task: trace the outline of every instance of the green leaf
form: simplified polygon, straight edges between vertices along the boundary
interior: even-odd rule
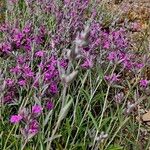
[[[123,147],[118,145],[110,145],[110,147],[106,150],[123,150]]]
[[[70,108],[73,101],[72,99],[64,106],[64,109],[63,107],[61,111],[60,112],[58,121],[59,120],[60,121],[64,119],[66,116]]]
[[[90,118],[91,118],[94,125],[97,130],[98,130],[98,128],[97,123],[95,119],[90,111],[88,111],[88,114]]]
[[[81,90],[81,94],[85,97],[86,101],[89,101],[90,100],[90,96],[88,92],[82,88]]]

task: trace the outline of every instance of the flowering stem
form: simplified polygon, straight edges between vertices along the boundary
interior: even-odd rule
[[[129,90],[125,97],[125,100],[123,104],[121,109],[123,109],[126,104],[128,97],[133,88],[137,85],[138,81],[137,79],[141,76],[141,73],[140,73],[137,78],[135,82],[131,88]]]
[[[80,91],[82,90],[79,90],[76,101],[74,110],[73,115],[73,120],[71,125],[73,128],[73,125],[75,121],[75,119],[77,107],[79,101]],[[89,70],[88,70],[84,78],[81,86],[80,89],[82,89],[87,78],[89,73]]]
[[[102,112],[99,124],[98,129],[96,132],[94,139],[93,146],[92,145],[92,150],[94,149],[94,146],[96,141],[97,135],[98,137],[99,130],[101,126],[104,114],[104,113],[106,109],[107,104],[107,100],[109,93],[111,85],[112,84],[109,84],[107,90],[105,98]],[[116,65],[114,65],[113,69],[111,74],[113,74],[116,68]]]
[[[52,132],[51,138],[49,139],[51,139],[47,147],[47,149],[50,149],[51,148],[51,144],[54,136],[56,133],[58,128],[59,128],[61,121],[59,118],[54,129]],[[60,111],[60,113],[63,108],[64,108],[66,96],[67,89],[67,85],[65,83],[62,93],[62,103]]]
[[[107,102],[108,94],[109,96],[110,85],[108,85],[108,86],[105,99],[104,102],[104,104],[101,116],[100,121],[98,128],[99,129],[102,123],[103,118],[105,110],[106,110]],[[93,150],[94,148],[94,146],[96,141],[97,135],[98,137],[99,130],[97,130],[95,135],[93,144],[92,149]]]

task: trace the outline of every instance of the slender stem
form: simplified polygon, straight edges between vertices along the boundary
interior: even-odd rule
[[[58,128],[59,128],[61,122],[62,121],[58,120],[55,127],[53,131],[50,139],[51,139],[47,147],[47,149],[50,149],[51,148],[51,144],[54,136],[56,133]],[[67,88],[68,87],[65,83],[64,86],[62,93],[62,102],[60,112],[61,112],[65,105],[66,96]],[[71,65],[68,66],[70,66],[68,70],[69,73],[71,66]]]
[[[7,143],[10,136],[16,126],[14,125],[8,135],[5,143],[4,146],[3,150],[6,150]]]
[[[99,131],[99,129],[101,126],[104,115],[104,113],[106,109],[107,104],[107,100],[109,93],[109,89],[110,91],[111,84],[109,84],[107,90],[105,98],[102,112],[99,124],[98,128],[95,135],[93,144],[92,149],[93,150],[95,145],[96,139],[98,135]],[[113,69],[111,74],[113,74],[115,70],[117,65],[114,65]]]
[[[71,126],[72,128],[75,121],[76,115],[77,106],[79,101],[80,91],[81,90],[79,90],[76,100],[76,101],[73,114],[73,120]],[[87,72],[81,86],[80,89],[82,89],[86,80],[89,73],[89,71],[87,71]]]
[[[125,119],[123,123],[122,123],[114,134],[113,136],[107,145],[105,149],[106,150],[107,150],[108,147],[114,139],[117,134],[124,125],[130,118],[131,117],[129,117]]]
[[[25,150],[24,149],[27,143],[27,140],[25,140],[25,142],[22,147],[21,150]]]
[[[102,81],[102,79],[101,79],[95,89],[91,96],[91,97],[87,106],[85,112],[81,121],[75,135],[71,145],[73,146],[74,143],[80,128],[80,127],[82,124],[85,118],[87,113],[90,106],[90,104],[96,92]]]
[[[90,106],[90,104],[98,88],[103,80],[102,78],[98,77],[97,83],[98,81],[98,83],[95,89],[92,94],[88,104],[86,108],[85,112],[81,121],[75,135],[73,140],[71,144],[72,146],[74,143],[76,138],[79,131],[80,127],[82,124],[85,118],[87,113]],[[109,65],[107,67],[107,72],[110,66],[110,62]],[[113,69],[114,71],[116,67],[116,64]],[[71,147],[70,150],[72,147],[71,145]],[[106,74],[106,71],[105,72]],[[100,79],[100,80],[99,81],[99,79]]]
[[[94,148],[94,147],[96,140],[97,137],[99,132],[99,128],[101,127],[102,122],[105,110],[106,110],[107,100],[109,94],[110,86],[109,84],[108,86],[105,99],[104,102],[104,104],[101,116],[98,128],[95,135],[93,144],[92,149],[93,150]]]
[[[53,139],[53,138],[56,133],[58,128],[59,128],[61,122],[62,121],[58,120],[54,129],[51,136],[50,141],[48,144],[47,149],[48,150],[50,150]]]

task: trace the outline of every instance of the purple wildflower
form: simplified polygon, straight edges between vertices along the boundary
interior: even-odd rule
[[[47,111],[48,110],[52,110],[54,107],[54,105],[52,101],[48,101],[46,104]]]
[[[26,80],[22,80],[24,79],[18,81],[18,85],[23,86],[27,85],[26,84]]]
[[[4,81],[6,81],[6,85],[9,87],[12,87],[14,83],[14,80],[9,78]]]
[[[53,76],[52,72],[46,72],[44,75],[45,82],[46,81],[51,80]]]
[[[27,23],[23,29],[22,32],[26,34],[30,33],[31,29],[31,23]]]
[[[59,92],[58,91],[57,84],[54,82],[50,84],[50,90],[51,94],[55,94]]]
[[[141,69],[145,66],[144,65],[143,63],[137,63],[136,62],[135,67],[137,67],[137,69]]]
[[[110,48],[110,44],[109,41],[105,41],[103,47],[103,48],[108,49]]]
[[[37,51],[35,54],[35,56],[39,57],[43,57],[44,56],[44,52],[40,50],[41,51]]]
[[[16,74],[21,73],[21,67],[18,65],[10,69],[10,73],[11,72]]]
[[[29,126],[27,130],[29,134],[34,133],[32,134],[37,134],[39,130],[39,122],[38,124],[37,120],[32,120],[29,124]]]
[[[125,58],[122,62],[124,68],[131,70],[133,65],[132,61],[126,59]]]
[[[11,51],[11,47],[12,48],[10,43],[6,42],[2,42],[4,43],[0,43],[0,51],[5,53],[7,54]]]
[[[60,60],[60,66],[64,68],[66,68],[68,64],[68,61],[64,59],[62,60]]]
[[[81,67],[86,68],[84,69],[92,68],[94,64],[93,62],[93,58],[92,57],[90,58],[86,58],[83,63],[82,65],[81,63]]]
[[[43,109],[42,108],[41,106],[36,104],[36,106],[35,104],[32,108],[32,113],[35,114],[41,114]]]
[[[10,119],[10,122],[15,124],[20,122],[22,120],[22,116],[18,114],[19,115],[12,115]]]
[[[105,75],[105,80],[107,80],[110,84],[111,82],[111,84],[116,82],[120,80],[120,78],[119,80],[120,75],[116,75],[114,72],[112,75],[107,75],[109,76]]]
[[[32,71],[30,67],[26,66],[25,65],[23,69],[24,75],[24,76],[28,78],[29,76],[29,78],[34,76],[34,72]]]
[[[117,53],[115,52],[110,52],[108,55],[107,59],[110,61],[115,61],[117,57]]]
[[[22,55],[19,55],[17,58],[17,63],[21,65],[23,65],[26,61],[26,57]]]
[[[149,82],[147,81],[149,80],[143,79],[141,80],[140,81],[140,86],[146,88],[147,87]]]
[[[14,91],[9,91],[11,92],[7,92],[4,96],[4,103],[11,103],[13,100],[15,94]]]

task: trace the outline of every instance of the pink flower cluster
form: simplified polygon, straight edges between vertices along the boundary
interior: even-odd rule
[[[22,126],[24,125],[20,122],[23,121],[25,124],[24,128],[21,129],[23,136],[26,138],[30,137],[32,134],[32,136],[36,135],[39,131],[40,127],[38,120],[38,118],[41,114],[43,112],[43,108],[39,105],[36,104],[32,106],[32,110],[30,112],[28,109],[24,108],[21,109],[17,115],[12,115],[10,119],[10,121],[12,124],[16,124],[21,123],[20,125]],[[48,101],[46,105],[46,108],[49,110],[53,109],[54,106],[52,102],[50,101]]]

